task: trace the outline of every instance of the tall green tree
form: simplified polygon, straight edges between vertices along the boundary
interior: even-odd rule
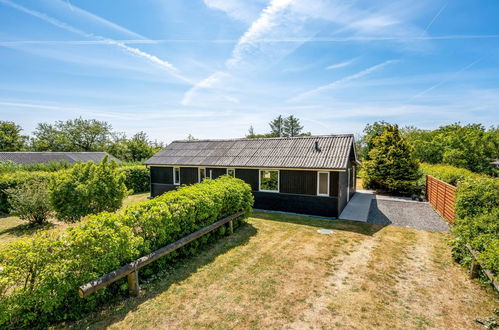
[[[284,130],[283,128],[284,133],[283,136],[290,137],[300,136],[302,134],[303,126],[300,124],[300,120],[292,115],[288,116],[290,117],[285,118],[284,123]]]
[[[27,137],[22,135],[21,134],[22,128],[18,125],[13,122],[9,121],[0,121],[0,151],[20,151],[24,149],[26,145]]]
[[[124,133],[113,133],[113,142],[107,147],[107,152],[119,159],[123,161],[136,162],[146,160],[163,148],[163,144],[150,140],[145,132],[142,131],[137,133],[128,139]]]
[[[72,120],[62,121],[58,121],[54,124],[40,123],[34,132],[34,138],[32,142],[33,149],[37,151],[72,151],[76,152],[87,151],[104,151],[109,143],[111,134],[111,125],[105,122],[93,119],[87,120],[80,117]]]
[[[382,134],[385,128],[389,126],[390,124],[384,121],[379,121],[372,124],[367,124],[363,131],[363,134],[361,138],[359,138],[357,146],[358,146],[357,152],[361,160],[369,160],[369,153],[373,147],[373,143],[374,139]]]
[[[270,134],[275,137],[280,137],[284,136],[284,131],[285,121],[282,116],[283,115],[279,115],[279,116],[272,120],[269,124],[269,125],[271,129]]]
[[[419,164],[414,156],[412,146],[401,136],[397,125],[390,125],[388,124],[384,126],[382,133],[374,137],[371,142],[372,144],[368,159],[363,162],[364,170],[364,187],[371,189],[379,189],[391,193],[407,195],[417,192],[417,181],[420,177]]]

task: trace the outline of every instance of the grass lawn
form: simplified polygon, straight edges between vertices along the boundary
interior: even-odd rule
[[[499,302],[497,295],[468,279],[464,270],[451,259],[447,233],[434,233],[393,226],[383,226],[354,222],[324,220],[316,218],[258,212],[230,236],[225,237],[200,254],[176,265],[159,279],[148,284],[141,283],[145,294],[136,298],[130,298],[109,306],[70,327],[97,329],[108,327],[115,329],[244,328],[286,328],[295,329],[318,328],[408,328],[412,329],[431,328],[481,328],[474,320],[492,315]],[[320,228],[334,229],[333,235],[322,235],[316,232]]]
[[[50,219],[48,223],[41,225],[32,225],[14,216],[0,216],[0,245],[7,242],[27,236],[31,235],[38,231],[51,229],[62,230],[70,225],[56,220],[57,219]],[[147,193],[134,194],[126,197],[123,203],[123,207],[146,200],[149,195],[148,191]]]

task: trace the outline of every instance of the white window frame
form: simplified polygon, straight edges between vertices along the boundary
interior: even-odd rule
[[[234,172],[234,176],[233,176],[235,179],[236,175],[236,169],[234,168],[227,168],[226,171],[226,175],[230,176],[229,174],[229,170],[233,170]]]
[[[347,173],[347,202],[349,202],[350,198],[350,188],[351,172],[351,168],[348,168],[347,171],[348,175]]]
[[[173,184],[176,185],[180,185],[180,167],[173,167]],[[176,173],[175,175],[176,169],[178,169],[178,181],[174,180],[176,179]]]
[[[205,175],[204,179],[205,178],[209,177],[207,175],[206,169],[207,168],[202,167],[198,168],[198,182],[201,183],[203,179],[202,177],[201,179],[201,170],[204,170]]]
[[[320,196],[329,196],[330,194],[330,172],[324,171],[318,171],[317,174],[317,195]],[[327,193],[325,194],[321,194],[320,191],[320,174],[327,174]]]
[[[276,169],[265,169],[263,170],[259,169],[258,177],[259,185],[259,191],[263,192],[267,192],[278,193],[280,192],[279,187],[280,189],[280,170]],[[276,171],[278,172],[277,183],[277,190],[265,190],[261,189],[261,172],[263,171]]]

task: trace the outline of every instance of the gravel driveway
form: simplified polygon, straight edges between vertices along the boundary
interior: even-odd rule
[[[433,209],[429,203],[422,202],[408,201],[387,198],[385,199],[374,198],[371,203],[367,222],[377,224],[401,226],[430,231],[441,232],[446,231],[449,229],[448,225]]]

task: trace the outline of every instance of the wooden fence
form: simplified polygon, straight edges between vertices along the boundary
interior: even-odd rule
[[[124,266],[88,283],[81,286],[78,291],[79,295],[83,298],[106,286],[126,276],[128,281],[128,288],[130,295],[135,296],[139,294],[140,289],[139,285],[138,272],[139,269],[160,258],[172,252],[223,225],[228,224],[230,233],[233,233],[233,225],[232,221],[245,213],[246,211],[242,210],[238,212],[222,219],[186,236],[179,240],[163,247]]]
[[[426,178],[426,197],[429,202],[440,215],[449,222],[453,223],[455,218],[454,214],[454,210],[456,191],[456,187],[449,184],[443,181],[437,179],[431,176],[427,175]]]

